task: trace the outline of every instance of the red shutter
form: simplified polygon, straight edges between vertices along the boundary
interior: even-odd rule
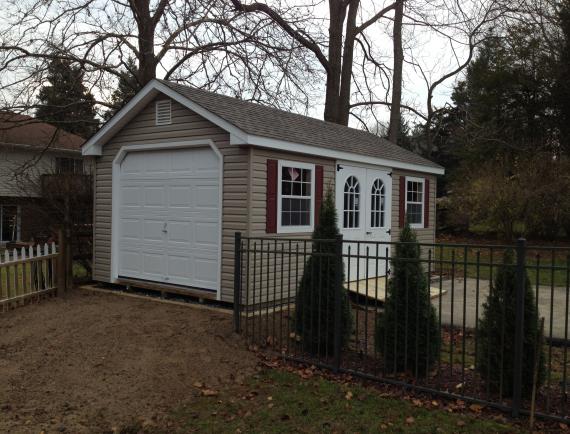
[[[424,228],[428,228],[429,227],[429,223],[430,201],[430,183],[429,179],[425,179],[425,190],[424,211]]]
[[[266,201],[266,233],[277,233],[277,196],[278,168],[278,164],[277,160],[273,160],[267,159],[267,178]]]
[[[314,216],[315,228],[319,221],[319,217],[323,196],[323,166],[317,165],[315,168],[315,207],[314,211],[315,215]]]
[[[405,176],[400,176],[400,181],[399,204],[399,227],[401,228],[405,226],[405,215],[406,211],[405,207],[406,201],[406,181]]]

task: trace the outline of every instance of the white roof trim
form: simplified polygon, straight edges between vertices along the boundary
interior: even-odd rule
[[[302,144],[274,139],[261,136],[249,135],[231,123],[211,112],[157,80],[152,80],[140,91],[112,118],[94,135],[82,146],[82,155],[102,156],[102,146],[121,128],[129,121],[149,102],[159,93],[163,93],[226,131],[230,134],[230,143],[234,145],[250,145],[324,157],[358,163],[365,163],[400,169],[440,175],[444,174],[444,169],[416,164],[400,162],[381,158],[377,158],[355,153],[335,150],[316,146]]]
[[[312,155],[355,163],[366,163],[371,165],[433,174],[438,175],[442,175],[446,172],[444,168],[426,166],[418,164],[401,162],[393,160],[378,158],[351,152],[341,151],[316,146],[301,144],[259,136],[248,135],[243,142],[237,137],[230,136],[230,140],[231,144],[247,144],[266,148]]]

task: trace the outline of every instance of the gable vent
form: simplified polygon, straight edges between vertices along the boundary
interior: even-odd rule
[[[156,102],[156,108],[155,106],[156,114],[156,125],[167,125],[171,124],[171,100],[161,100]]]

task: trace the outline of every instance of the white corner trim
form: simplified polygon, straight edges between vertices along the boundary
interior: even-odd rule
[[[219,249],[218,256],[218,278],[216,294],[216,299],[221,301],[222,261],[222,240],[223,196],[223,156],[213,141],[209,139],[198,140],[144,144],[131,144],[122,146],[117,153],[112,164],[112,183],[111,236],[111,274],[110,279],[111,283],[118,283],[118,255],[120,226],[118,216],[118,212],[120,205],[120,192],[119,185],[121,164],[129,152],[142,152],[150,150],[180,149],[184,148],[208,146],[213,150],[219,160],[219,226],[220,228],[218,236]]]
[[[316,200],[315,194],[316,190],[315,180],[316,181],[315,165],[316,164],[285,160],[278,160],[278,168],[277,181],[278,185],[277,192],[277,234],[296,233],[313,233],[315,220],[314,216],[315,212]],[[310,224],[307,226],[282,226],[282,170],[283,166],[288,167],[292,167],[311,170],[311,191]]]

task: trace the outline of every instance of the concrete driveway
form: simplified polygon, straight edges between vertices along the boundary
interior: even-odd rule
[[[477,299],[477,279],[466,278],[468,279],[443,280],[441,286],[444,292],[441,297],[433,297],[432,302],[438,312],[441,303],[441,310],[442,324],[451,325],[453,315],[453,325],[463,327],[463,318],[465,309],[465,323],[467,328],[474,328],[476,317],[481,318],[483,312],[482,305],[486,300],[489,293],[489,280],[479,280],[479,295]],[[555,287],[551,294],[551,286],[539,286],[539,315],[545,318],[545,336],[563,339],[570,335],[570,327],[565,335],[566,323],[566,317],[569,313],[567,305],[569,300],[565,287]],[[432,282],[430,286],[439,288],[439,281]],[[537,289],[533,285],[533,290]],[[479,308],[477,313],[477,304]]]

